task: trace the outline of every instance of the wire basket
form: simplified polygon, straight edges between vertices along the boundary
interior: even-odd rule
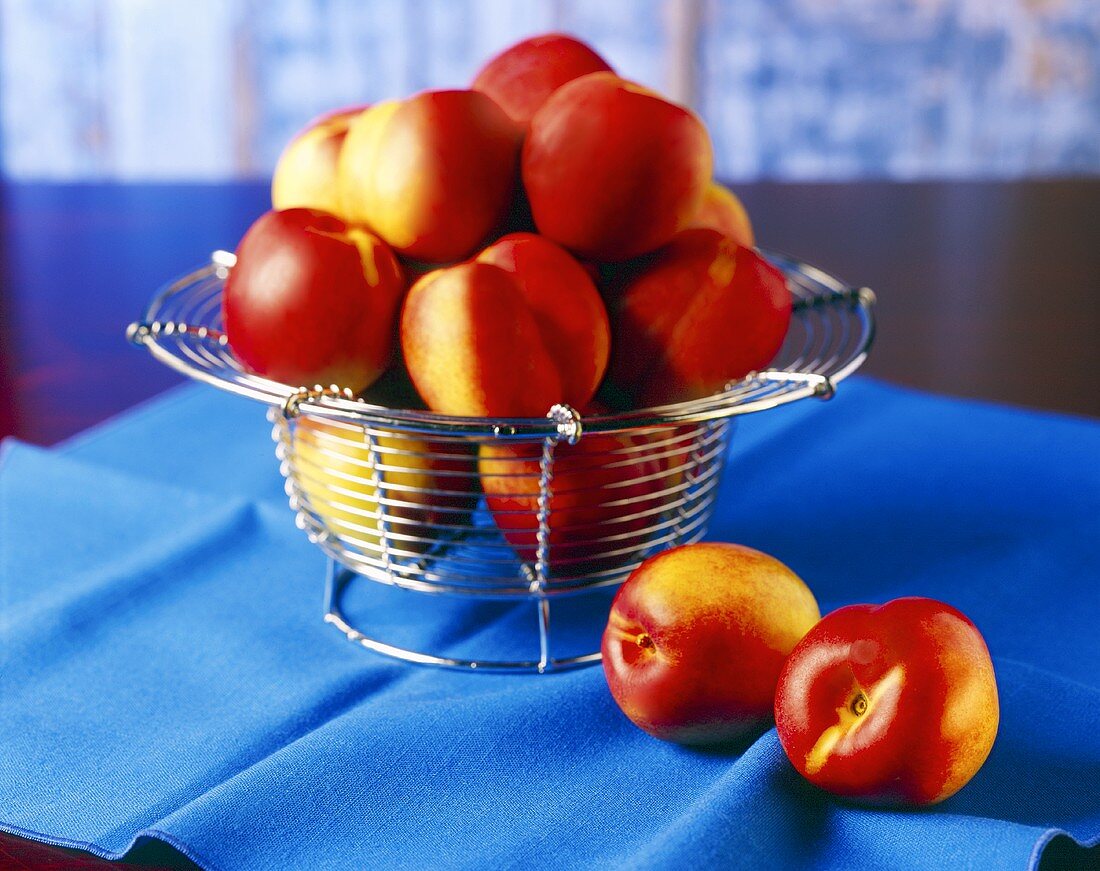
[[[141,321],[130,325],[127,336],[165,364],[193,378],[268,404],[277,454],[298,525],[329,558],[324,617],[353,641],[377,652],[408,661],[471,670],[548,672],[597,662],[598,650],[558,655],[551,637],[551,602],[616,587],[647,556],[667,548],[700,540],[706,533],[736,416],[809,397],[830,398],[837,383],[861,365],[874,338],[873,293],[865,288],[852,288],[811,266],[773,253],[766,256],[786,274],[794,299],[791,326],[773,367],[727,385],[724,391],[702,399],[624,413],[583,417],[568,405],[553,406],[542,420],[466,418],[376,404],[336,387],[295,388],[248,373],[233,356],[221,327],[222,284],[235,263],[234,255],[219,250],[209,264],[171,283],[154,298]],[[395,645],[366,633],[345,615],[342,602],[349,585],[360,578],[421,593],[530,602],[535,608],[530,656],[452,656]]]

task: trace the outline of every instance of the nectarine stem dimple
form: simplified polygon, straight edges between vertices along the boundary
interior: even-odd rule
[[[635,640],[636,644],[641,648],[647,650],[651,650],[655,648],[655,645],[651,637],[646,633],[643,632],[638,634]]]
[[[868,708],[868,698],[861,692],[855,696],[850,705],[851,712],[857,716],[863,716],[866,712]]]

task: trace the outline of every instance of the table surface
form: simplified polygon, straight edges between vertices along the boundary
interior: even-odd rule
[[[1062,181],[802,184],[760,183],[736,186],[754,218],[760,245],[793,254],[878,294],[879,339],[863,371],[894,382],[940,392],[1100,417],[1100,396],[1094,374],[1100,366],[1100,254],[1100,178]],[[217,248],[232,248],[251,221],[268,205],[266,184],[256,182],[215,185],[78,185],[6,184],[0,190],[0,432],[43,444],[53,443],[178,382],[178,377],[123,341],[125,324],[137,318],[158,285],[202,262]]]
[[[878,295],[879,338],[864,371],[895,382],[940,392],[1100,417],[1100,392],[1094,387],[1100,356],[1100,247],[1095,243],[1100,214],[1100,180],[1031,182],[788,184],[762,183],[736,186],[754,218],[761,246],[795,254],[855,284],[871,286]],[[204,261],[214,248],[230,248],[267,204],[267,188],[262,182],[217,185],[4,185],[0,190],[0,432],[43,444],[56,442],[169,387],[181,379],[124,342],[123,333],[161,283]],[[101,867],[112,863],[0,835],[0,862],[17,868]],[[147,865],[191,867],[166,845],[152,844],[134,859]]]

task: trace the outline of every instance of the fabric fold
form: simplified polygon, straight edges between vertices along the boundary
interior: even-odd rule
[[[854,602],[921,594],[953,603],[977,622],[993,653],[1001,696],[1001,731],[987,764],[967,787],[939,807],[920,811],[870,809],[835,800],[798,778],[770,729],[731,750],[706,752],[664,744],[639,731],[615,708],[599,668],[539,677],[456,673],[408,666],[366,652],[321,622],[324,557],[293,524],[259,406],[200,387],[184,388],[53,452],[9,443],[0,455],[0,828],[116,858],[142,836],[166,839],[201,865],[218,869],[589,867],[1036,868],[1044,852],[1096,859],[1100,826],[1099,596],[1100,554],[1088,542],[1100,539],[1100,424],[925,396],[856,378],[844,383],[832,403],[808,403],[739,420],[709,537],[763,548],[792,566],[816,592],[824,610]],[[364,626],[413,647],[522,650],[535,626],[527,604],[484,608],[355,581],[347,605]]]

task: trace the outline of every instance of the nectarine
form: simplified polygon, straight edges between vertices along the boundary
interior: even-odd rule
[[[575,445],[559,444],[554,450],[553,475],[548,488],[548,568],[552,574],[571,576],[637,560],[636,549],[646,543],[641,531],[660,523],[662,509],[671,502],[682,476],[678,464],[660,455],[659,442],[675,440],[669,433],[659,434],[585,434]],[[541,446],[528,444],[490,443],[481,445],[479,465],[482,489],[496,525],[524,561],[534,563],[538,549]]]
[[[479,91],[426,91],[407,99],[379,103],[353,119],[341,151],[339,166],[341,213],[347,220],[367,225],[398,252],[415,259],[438,263],[455,261],[471,253],[503,219],[511,203],[521,134],[497,104]]]
[[[558,33],[550,33],[526,39],[508,48],[488,61],[477,74],[471,88],[487,93],[521,127],[525,128],[535,112],[555,90],[565,83],[585,74],[602,71],[611,71],[611,67],[588,45],[570,36]]]
[[[334,111],[317,118],[291,139],[282,152],[277,162],[272,179],[272,204],[274,209],[311,208],[339,215],[340,209],[337,175],[339,155],[351,121],[368,107],[364,105]]]
[[[795,768],[812,783],[839,795],[881,803],[929,804],[939,802],[961,789],[982,766],[992,747],[998,729],[999,707],[995,675],[987,646],[975,625],[954,607],[927,598],[909,597],[878,605],[850,605],[830,613],[800,641],[783,668],[776,695],[775,714],[779,740]]]
[[[448,414],[497,417],[543,417],[554,404],[567,403],[580,409],[591,399],[605,371],[609,352],[609,326],[603,302],[586,271],[561,248],[534,234],[513,234],[498,241],[471,262],[429,272],[414,285],[407,296],[401,318],[401,345],[408,371],[421,396],[432,409]]]
[[[771,556],[743,546],[721,543],[703,543],[678,547],[650,558],[635,570],[616,595],[602,642],[603,666],[613,698],[631,721],[657,738],[690,744],[732,741],[766,725],[772,714],[777,680],[787,655],[820,617],[816,600],[808,588],[790,569]]]
[[[703,397],[721,389],[725,383],[766,366],[780,349],[789,324],[792,298],[782,273],[753,251],[710,229],[693,229],[684,231],[627,275],[622,289],[610,298],[614,354],[611,364],[611,377],[621,386],[631,391],[643,406]]]
[[[409,290],[401,316],[401,347],[410,377],[424,401],[435,411],[453,415],[503,417],[541,417],[555,404],[563,401],[561,378],[514,276],[491,264],[473,262],[429,272]]]
[[[712,168],[712,149],[706,129],[696,115],[649,90],[606,72],[584,75],[558,88],[532,117],[522,153],[522,177],[538,231],[578,254],[600,260],[623,260],[650,251],[668,242],[677,231],[687,227],[700,208]]]
[[[583,407],[593,397],[606,370],[610,352],[610,327],[604,303],[588,271],[563,249],[543,237],[529,233],[515,233],[503,237],[480,253],[476,261],[498,266],[513,275],[535,319],[539,332],[561,378],[563,400],[577,408]]]
[[[713,180],[707,187],[701,207],[690,223],[690,227],[710,228],[718,231],[744,247],[752,248],[755,243],[755,237],[749,216],[741,200],[731,190]]]
[[[223,312],[226,333],[233,353],[250,371],[292,386],[334,385],[360,390],[371,384],[390,364],[395,344],[398,312],[404,287],[402,273],[391,250],[374,236],[327,213],[305,209],[266,212],[250,228],[237,248],[237,261],[224,285]]]
[[[373,455],[362,427],[334,422],[330,423],[303,417],[294,426],[292,462],[294,476],[312,509],[330,533],[345,538],[377,557],[381,542],[382,516],[386,517],[390,551],[420,553],[437,535],[434,524],[455,525],[465,522],[477,501],[477,483],[472,450],[453,443],[439,444],[401,434],[375,434]]]

